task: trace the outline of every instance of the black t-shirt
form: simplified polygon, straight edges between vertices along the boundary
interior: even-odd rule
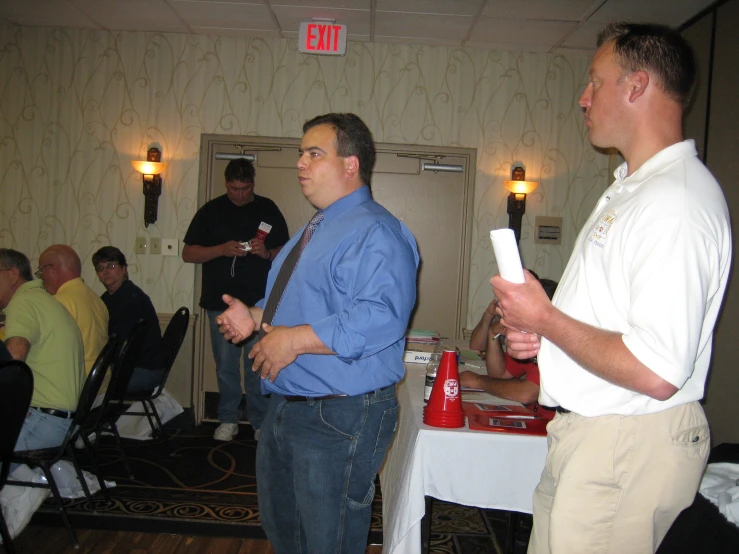
[[[227,195],[223,195],[208,202],[197,211],[184,238],[184,244],[211,247],[233,240],[241,242],[250,240],[255,237],[260,223],[264,222],[272,226],[264,245],[269,249],[283,246],[289,239],[287,224],[276,204],[270,199],[256,195],[253,201],[242,206],[237,206],[229,200]],[[222,300],[222,294],[228,294],[251,306],[264,297],[267,278],[272,262],[255,255],[248,254],[242,257],[217,257],[203,264],[202,271],[202,287],[200,305],[203,309],[221,311],[227,307]]]
[[[147,322],[147,332],[139,358],[135,364],[136,367],[154,370],[162,369],[164,365],[163,357],[161,351],[161,331],[157,314],[149,297],[138,287],[129,280],[125,280],[113,295],[106,291],[101,297],[109,312],[109,321],[108,330],[109,334],[115,333],[121,340],[127,338],[134,326],[141,318]]]

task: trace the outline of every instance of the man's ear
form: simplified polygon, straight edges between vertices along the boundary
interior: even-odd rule
[[[646,71],[637,71],[628,77],[629,87],[629,102],[632,103],[634,102],[645,93],[650,82],[649,76]]]
[[[20,279],[20,271],[19,269],[15,267],[12,267],[8,270],[10,277],[11,282],[14,286]]]
[[[351,178],[358,174],[359,170],[359,162],[357,156],[349,156],[344,158],[345,170],[348,177]]]

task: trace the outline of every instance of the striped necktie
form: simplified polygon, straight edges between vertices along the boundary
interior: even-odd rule
[[[316,228],[322,220],[324,216],[324,212],[319,210],[314,215],[306,226],[300,239],[296,243],[293,248],[286,257],[277,275],[263,311],[262,323],[266,323],[271,324],[282,297],[303,250],[310,240]],[[264,330],[260,326],[259,339],[265,335]]]

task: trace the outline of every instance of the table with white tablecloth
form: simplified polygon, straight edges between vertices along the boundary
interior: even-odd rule
[[[444,429],[423,425],[422,418],[425,368],[423,364],[406,364],[406,377],[398,387],[400,410],[398,431],[380,473],[383,503],[383,554],[417,554],[421,552],[421,522],[425,513],[425,496],[464,505],[531,513],[533,492],[539,480],[545,461],[547,449],[546,437],[477,431],[471,431],[467,426],[459,429]],[[462,399],[501,404],[517,404],[481,393],[464,394]]]

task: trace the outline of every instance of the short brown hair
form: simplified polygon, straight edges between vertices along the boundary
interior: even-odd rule
[[[676,31],[666,26],[654,24],[643,24],[621,22],[608,24],[598,35],[598,47],[613,40],[614,53],[618,56],[620,65],[625,73],[629,74],[638,71],[647,71],[657,78],[658,85],[666,94],[685,108],[689,104],[695,84],[697,72],[694,52],[686,40]]]
[[[101,248],[93,254],[92,259],[93,266],[96,267],[101,262],[113,262],[117,263],[122,267],[127,266],[125,255],[117,248],[113,246],[106,246]]]

